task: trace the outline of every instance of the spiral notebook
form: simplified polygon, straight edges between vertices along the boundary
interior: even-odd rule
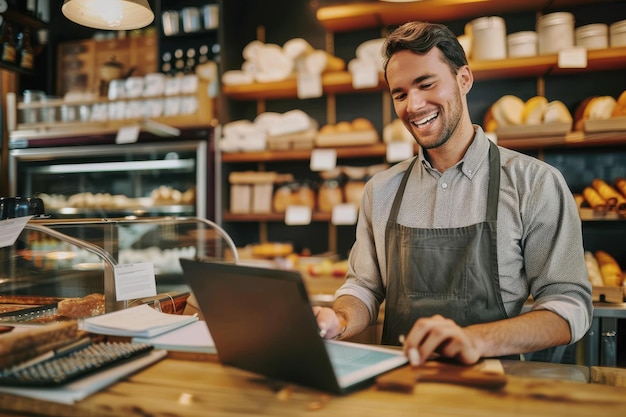
[[[302,277],[298,271],[261,268],[239,264],[202,260],[180,259],[184,275],[197,299],[198,303],[216,347],[218,357],[223,364],[254,372],[275,380],[294,383],[333,393],[342,394],[373,382],[376,376],[407,363],[406,358],[400,350],[363,344],[322,340]]]

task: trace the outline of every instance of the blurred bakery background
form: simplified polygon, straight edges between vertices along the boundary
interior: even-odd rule
[[[126,28],[123,13],[111,15],[111,8],[96,14],[99,21],[83,25],[70,20],[61,9],[78,0],[0,0],[2,119],[0,197],[20,208],[40,200],[44,208],[35,212],[39,225],[22,233],[16,246],[3,249],[0,294],[79,297],[111,290],[107,275],[107,262],[154,262],[159,293],[185,290],[179,279],[178,256],[240,257],[255,263],[300,269],[305,273],[309,289],[319,303],[332,302],[332,293],[345,274],[347,256],[353,242],[359,202],[364,183],[379,171],[416,153],[414,141],[396,117],[381,71],[380,48],[386,32],[407,20],[420,19],[446,23],[458,36],[469,57],[476,81],[468,99],[471,115],[500,145],[528,153],[559,168],[579,203],[590,272],[606,263],[606,255],[617,265],[618,277],[594,281],[594,299],[616,305],[624,302],[623,280],[625,216],[626,140],[626,1],[558,0],[487,0],[480,2],[429,0],[406,2],[307,0],[268,0],[261,2],[238,0],[152,0],[131,2],[139,6],[136,18],[148,21]],[[597,335],[615,333],[614,346],[626,346],[624,324],[611,314],[595,323]],[[615,365],[626,358],[600,354],[596,339],[590,342],[593,360]],[[79,240],[69,242],[47,231],[47,227]],[[59,284],[60,271],[69,272],[70,283]],[[86,285],[76,270],[94,275]],[[14,277],[24,270],[31,274],[18,284]],[[70,245],[71,259],[62,256]],[[5,209],[3,220],[15,215]]]

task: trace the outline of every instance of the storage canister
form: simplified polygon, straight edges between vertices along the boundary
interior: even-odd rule
[[[610,25],[609,29],[610,35],[610,47],[621,47],[626,46],[626,20],[621,20]]]
[[[521,31],[507,35],[508,51],[508,56],[512,58],[519,57],[537,56],[537,33],[533,31]]]
[[[496,16],[489,16],[475,19],[471,21],[472,35],[472,56],[473,60],[494,60],[506,58],[506,28],[504,19]]]
[[[603,23],[597,23],[595,24],[590,24],[576,28],[575,33],[576,45],[590,50],[595,49],[601,49],[608,48],[608,25]]]
[[[538,43],[539,55],[553,54],[558,53],[560,50],[570,48],[575,45],[574,38],[574,15],[568,12],[556,12],[540,16],[537,23]]]

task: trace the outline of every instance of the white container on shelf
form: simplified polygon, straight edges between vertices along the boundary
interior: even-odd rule
[[[540,16],[537,23],[538,45],[538,50],[540,55],[555,54],[561,50],[573,47],[575,45],[574,32],[574,14],[567,12],[556,12]]]
[[[621,47],[626,46],[626,20],[621,20],[610,25],[609,29],[610,35],[610,47]]]
[[[492,60],[505,59],[507,54],[506,47],[506,28],[504,19],[496,16],[489,16],[475,19],[470,22],[472,30],[472,59],[477,61],[484,60]]]
[[[533,31],[519,31],[521,32],[512,33],[507,36],[508,50],[508,55],[510,58],[536,56],[537,54],[537,33]]]
[[[575,29],[575,39],[576,45],[590,50],[595,49],[603,49],[608,48],[609,43],[608,30],[608,25],[603,23],[598,23],[594,24],[590,24],[579,27]]]

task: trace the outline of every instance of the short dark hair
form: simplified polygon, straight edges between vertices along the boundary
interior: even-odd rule
[[[427,54],[432,48],[437,47],[441,52],[444,59],[448,64],[454,74],[456,74],[459,68],[468,64],[467,58],[463,49],[456,36],[449,28],[441,24],[414,21],[403,24],[391,32],[387,37],[384,43],[383,50],[384,59],[383,64],[385,75],[390,58],[396,53],[403,50],[409,50],[417,54]]]

